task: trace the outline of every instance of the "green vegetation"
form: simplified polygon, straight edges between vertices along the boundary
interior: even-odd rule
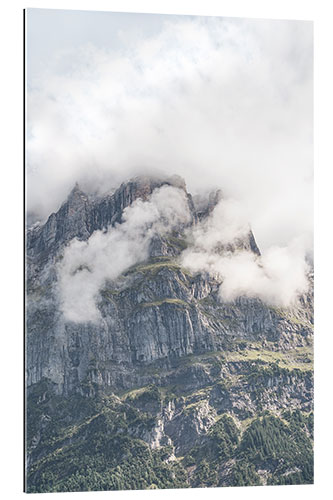
[[[218,414],[215,422],[206,433],[204,440],[194,445],[192,449],[175,459],[173,446],[164,445],[152,450],[143,440],[156,426],[156,417],[168,401],[177,401],[177,405],[183,405],[183,413],[186,418],[196,417],[208,402],[215,386],[203,388],[189,395],[176,398],[171,392],[169,387],[158,387],[153,384],[125,392],[121,398],[114,396],[98,396],[92,399],[77,395],[65,398],[54,394],[52,385],[46,379],[33,387],[29,395],[28,412],[28,443],[34,460],[28,474],[28,492],[35,492],[171,488],[269,484],[304,484],[313,482],[313,413],[286,410],[275,416],[267,410],[250,418],[241,420],[227,413]],[[227,391],[232,390],[232,377],[216,383],[220,390]],[[249,377],[267,370],[280,369],[273,366],[264,366],[259,363]],[[35,436],[41,430],[40,422],[43,422],[37,454],[34,456]]]
[[[158,488],[168,488],[183,487],[186,482],[185,471],[179,462],[167,462],[173,451],[173,447],[162,447],[157,450],[152,450],[141,439],[134,437],[135,433],[144,434],[150,431],[155,423],[155,418],[127,404],[123,404],[117,397],[104,397],[95,401],[81,396],[73,396],[69,398],[55,397],[47,397],[42,401],[35,396],[35,406],[29,401],[28,408],[34,408],[41,405],[40,414],[28,414],[28,437],[31,443],[36,430],[33,425],[46,410],[50,413],[49,424],[44,430],[41,446],[43,457],[38,459],[31,468],[28,478],[28,492],[35,492],[127,489]],[[140,399],[146,401],[159,399],[160,395],[158,388],[150,385],[146,390],[129,393],[125,399],[125,402]],[[82,404],[83,413],[94,413],[88,417],[77,418],[76,423],[68,424],[64,418],[55,419],[62,405],[64,414],[80,416],[72,410],[74,404],[76,408]],[[45,395],[46,383],[42,383],[40,387],[36,387],[36,392]],[[58,406],[53,406],[54,399],[58,400]]]
[[[254,465],[250,463],[246,460],[239,459],[234,466],[231,474],[230,478],[232,485],[237,486],[254,486],[262,484],[259,476],[256,470]]]
[[[125,276],[136,273],[140,273],[145,275],[149,274],[154,276],[160,272],[160,271],[165,269],[175,271],[181,271],[186,274],[186,272],[175,260],[169,257],[158,257],[156,258],[151,258],[147,264],[147,262],[135,265],[126,271]]]
[[[177,236],[171,235],[170,235],[166,237],[166,240],[169,246],[173,247],[176,251],[178,253],[179,253],[187,248],[188,244],[187,240],[185,238]]]
[[[29,492],[113,490],[162,488],[177,488],[186,486],[186,476],[184,468],[177,462],[166,463],[166,459],[170,454],[170,450],[166,447],[156,450],[152,450],[140,440],[128,436],[116,435],[108,436],[101,432],[95,432],[84,442],[74,446],[69,446],[49,456],[47,460],[32,469],[30,476],[31,485],[28,490]]]
[[[228,361],[259,361],[270,364],[275,363],[279,364],[280,367],[289,370],[293,370],[298,369],[304,371],[313,371],[313,351],[311,347],[299,347],[289,351],[276,351],[261,347],[254,348],[254,342],[249,347],[241,350],[233,351],[229,351],[225,353],[225,356]]]
[[[187,308],[191,306],[190,305],[184,301],[180,299],[170,298],[162,298],[164,299],[154,301],[152,302],[145,302],[140,304],[140,307],[156,307],[160,306],[164,304],[169,304]]]
[[[160,403],[162,398],[162,394],[160,390],[157,386],[153,385],[149,385],[149,386],[141,388],[137,390],[132,390],[128,392],[123,396],[123,400],[129,403],[139,403],[143,404],[148,403],[153,403],[155,402]]]
[[[300,425],[299,412],[294,412],[289,415],[290,421],[290,425],[286,425],[281,419],[273,416],[267,416],[257,419],[251,423],[244,433],[239,449],[239,456],[243,463],[249,467],[254,464],[257,470],[262,469],[268,470],[270,474],[268,484],[305,484],[313,482],[313,461],[312,442]]]
[[[230,340],[225,350],[187,356],[174,361],[169,373],[180,373],[171,386],[160,386],[161,362],[138,368],[140,376],[153,378],[155,383],[125,391],[118,395],[104,395],[89,381],[81,384],[82,394],[96,394],[92,398],[77,394],[66,397],[55,395],[52,383],[44,379],[29,390],[27,409],[27,443],[31,458],[28,480],[28,492],[37,492],[173,488],[271,484],[307,484],[313,482],[313,413],[279,407],[280,390],[289,392],[291,387],[312,384],[311,358],[312,352],[310,346],[282,352],[269,349],[270,343],[266,343],[265,348],[258,342]],[[209,428],[193,444],[192,448],[180,451],[175,458],[176,449],[165,440],[153,450],[146,441],[155,437],[155,428],[169,402],[180,420],[179,432],[185,433],[188,425],[201,426],[200,420],[210,407]],[[210,374],[210,382],[194,390],[186,385],[201,373]],[[246,398],[247,403],[238,409],[233,404]],[[91,369],[96,369],[96,361],[91,359]],[[216,419],[212,426],[212,416]]]
[[[107,288],[101,291],[101,293],[102,297],[107,300],[110,301],[114,301],[115,298],[117,298],[120,292],[117,290]]]
[[[310,416],[305,416],[298,411],[288,413],[290,424],[284,423],[282,419],[269,414],[248,421],[248,425],[243,435],[230,416],[224,414],[208,433],[208,438],[204,445],[195,447],[184,457],[183,462],[184,467],[195,467],[194,477],[194,486],[219,486],[223,485],[244,486],[266,484],[307,484],[313,482],[313,461],[312,442],[308,436],[308,427],[310,423]],[[259,472],[265,472],[266,480],[264,484]],[[223,473],[223,468],[227,468],[227,474]]]
[[[287,309],[270,307],[271,311],[276,314],[276,315],[289,321],[290,323],[308,328],[313,329],[313,324],[303,313],[302,315],[302,311],[298,311],[291,309]]]

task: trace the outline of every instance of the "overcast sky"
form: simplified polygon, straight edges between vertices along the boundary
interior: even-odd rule
[[[312,23],[303,21],[278,21],[129,14],[29,9],[27,17],[27,72],[28,82],[27,141],[27,200],[29,209],[42,218],[58,208],[76,180],[86,189],[107,189],[135,174],[146,171],[182,174],[191,193],[219,187],[227,197],[232,197],[241,203],[261,247],[287,244],[296,237],[312,237],[312,185],[313,181],[312,52],[313,47]]]

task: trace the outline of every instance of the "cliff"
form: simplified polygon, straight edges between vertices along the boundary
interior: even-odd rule
[[[237,468],[242,462],[236,457],[250,447],[244,443],[244,433],[251,422],[260,422],[260,415],[274,415],[273,429],[287,437],[289,427],[279,429],[287,418],[287,409],[308,418],[312,410],[313,389],[312,372],[312,348],[313,326],[312,283],[307,294],[301,297],[298,305],[287,309],[271,307],[258,299],[242,296],[231,302],[220,300],[218,279],[205,273],[192,273],[182,266],[180,256],[188,244],[188,230],[209,215],[222,196],[218,192],[198,204],[186,190],[185,182],[177,177],[166,179],[139,177],[121,185],[117,190],[103,197],[93,198],[75,186],[62,206],[44,224],[28,230],[26,251],[27,261],[26,364],[28,404],[28,450],[31,491],[66,491],[56,478],[49,488],[44,480],[54,465],[56,450],[64,447],[63,464],[67,463],[73,450],[85,449],[88,437],[106,431],[108,436],[126,436],[125,456],[128,442],[147,452],[151,471],[164,467],[171,475],[167,482],[158,483],[158,487],[221,485],[274,483],[292,479],[301,470],[300,482],[311,481],[311,474],[303,471],[304,464],[289,465],[281,472],[271,457],[259,460],[255,469],[247,465],[246,474]],[[148,200],[153,191],[165,185],[172,186],[184,193],[189,219],[168,232],[155,233],[149,241],[148,254],[114,279],[105,280],[96,297],[99,316],[96,321],[76,322],[67,320],[62,311],[59,290],[59,266],[70,243],[75,239],[84,242],[97,232],[122,226],[124,210],[138,200]],[[251,230],[234,246],[220,249],[231,252],[241,249],[261,255]],[[228,451],[219,449],[208,461],[200,450],[212,443],[216,437],[222,442],[228,436]],[[124,487],[112,475],[105,489]],[[307,422],[303,430],[309,441],[311,425]],[[150,487],[149,480],[138,487]],[[114,463],[124,463],[120,455]],[[65,428],[68,436],[60,438]],[[165,450],[165,457],[155,455]],[[100,450],[93,456],[106,454]],[[296,413],[288,417],[292,422]],[[83,298],[79,292],[76,300]],[[62,412],[67,407],[67,417]]]

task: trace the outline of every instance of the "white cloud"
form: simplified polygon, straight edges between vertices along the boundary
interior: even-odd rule
[[[215,207],[210,216],[194,227],[191,232],[196,246],[208,252],[213,252],[219,245],[233,244],[236,240],[247,236],[250,230],[249,224],[240,204],[232,199],[222,199]]]
[[[114,280],[129,267],[149,257],[149,246],[154,236],[165,234],[176,228],[187,226],[191,220],[187,197],[184,190],[166,185],[154,190],[147,201],[139,199],[124,210],[121,223],[104,231],[95,231],[87,241],[73,240],[65,250],[63,258],[58,267],[60,299],[61,309],[66,320],[77,322],[98,321],[100,317],[98,306],[99,292],[108,280]],[[288,247],[271,246],[260,256],[243,249],[228,251],[228,245],[236,245],[249,234],[250,228],[240,206],[233,200],[222,199],[206,219],[187,229],[189,246],[180,256],[181,264],[195,273],[207,272],[221,282],[219,293],[222,301],[231,301],[240,296],[256,297],[271,305],[286,307],[296,304],[299,294],[306,292],[308,287],[307,275],[308,267],[305,258],[305,244],[300,239],[292,241]]]
[[[309,22],[184,18],[166,24],[160,33],[117,51],[102,50],[91,45],[60,54],[57,61],[53,61],[28,96],[28,176],[27,180],[29,209],[45,216],[58,207],[76,180],[84,187],[106,189],[132,175],[145,171],[176,173],[183,176],[192,192],[220,186],[225,194],[241,201],[261,248],[274,244],[287,245],[293,238],[312,231],[312,26]]]
[[[220,288],[220,295],[223,300],[231,301],[240,296],[256,297],[271,305],[283,307],[288,307],[296,304],[300,294],[307,292],[308,288],[308,281],[306,275],[308,269],[303,252],[292,245],[289,247],[273,247],[267,250],[261,258],[247,252],[241,252],[235,255],[224,258],[218,263],[223,282]]]
[[[301,238],[291,241],[289,245],[284,247],[272,246],[264,250],[263,254],[259,256],[246,249],[227,251],[226,245],[235,243],[238,239],[247,238],[250,227],[244,223],[243,215],[233,202],[221,200],[208,218],[199,224],[192,232],[192,245],[182,253],[182,264],[194,273],[206,272],[220,281],[219,295],[223,301],[232,301],[240,296],[256,297],[271,305],[284,307],[288,307],[296,304],[299,296],[308,290],[308,281],[307,277],[308,267],[306,260],[306,244]],[[221,245],[225,246],[221,253]]]
[[[130,266],[147,258],[150,243],[154,235],[163,234],[180,225],[190,223],[190,215],[186,196],[184,190],[169,186],[163,186],[155,190],[147,201],[137,200],[123,211],[122,223],[110,228],[105,232],[101,231],[95,231],[87,241],[73,240],[65,250],[63,258],[58,268],[59,274],[59,286],[61,302],[61,308],[66,320],[78,322],[97,321],[100,317],[97,305],[98,293],[107,280],[114,280]]]

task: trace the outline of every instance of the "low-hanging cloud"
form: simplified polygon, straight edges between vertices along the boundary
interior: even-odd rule
[[[272,246],[264,250],[261,256],[252,251],[241,247],[237,248],[237,244],[248,237],[250,229],[239,206],[233,200],[221,200],[208,218],[198,224],[191,233],[192,243],[190,247],[184,251],[181,257],[182,264],[193,272],[198,273],[206,272],[220,281],[219,296],[224,301],[232,301],[241,296],[255,297],[270,305],[282,307],[289,307],[296,304],[300,295],[307,292],[309,284],[307,276],[309,269],[306,259],[306,244],[299,238],[294,240],[286,247]],[[234,245],[232,250],[228,252],[228,245]]]
[[[195,246],[208,252],[212,252],[222,245],[226,245],[236,243],[237,239],[241,239],[247,236],[250,230],[250,226],[245,214],[240,203],[232,199],[222,199],[217,204],[209,216],[191,230],[191,238],[193,238]]]
[[[59,266],[59,287],[61,302],[61,309],[66,320],[77,322],[97,321],[100,317],[97,304],[99,292],[107,280],[114,280],[129,267],[147,258],[151,240],[157,234],[162,235],[179,226],[190,222],[190,215],[186,193],[181,189],[169,186],[163,186],[155,190],[147,201],[137,200],[123,211],[122,223],[110,228],[105,232],[101,231],[94,232],[88,241],[73,240],[65,250],[63,258]]]
[[[307,22],[176,17],[174,22],[166,22],[159,33],[136,41],[136,46],[126,45],[126,35],[122,49],[113,50],[97,48],[92,44],[61,53],[29,88],[27,116],[27,208],[44,218],[60,205],[76,181],[84,188],[104,190],[137,173],[158,171],[179,174],[185,178],[191,192],[220,187],[226,195],[241,200],[261,248],[274,244],[286,246],[295,238],[312,231],[312,24]]]
[[[221,199],[210,215],[193,226],[189,224],[191,220],[187,197],[184,190],[166,185],[155,190],[146,202],[139,199],[124,210],[121,223],[104,231],[97,231],[86,241],[73,240],[65,250],[63,258],[58,267],[61,309],[67,321],[80,322],[97,321],[101,318],[98,307],[99,293],[108,280],[114,280],[129,267],[148,258],[150,243],[156,235],[164,235],[177,228],[187,226],[187,238],[189,246],[180,256],[180,263],[194,273],[207,273],[220,281],[219,295],[222,301],[232,301],[241,296],[256,297],[271,305],[283,307],[295,305],[299,296],[308,290],[308,265],[305,258],[305,246],[301,240],[295,240],[287,247],[271,246],[260,256],[248,250],[244,250],[239,244],[248,239],[250,227],[240,205],[233,200]]]

